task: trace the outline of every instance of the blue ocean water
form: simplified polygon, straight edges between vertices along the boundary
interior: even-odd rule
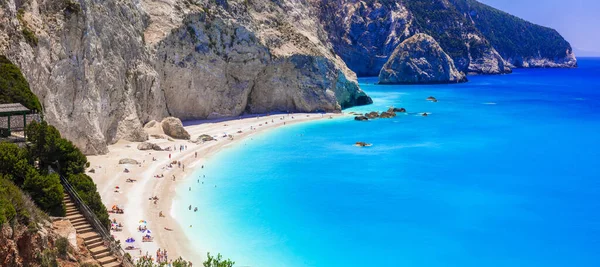
[[[237,266],[600,266],[600,59],[581,59],[578,69],[554,69],[516,70],[512,75],[492,76],[470,76],[470,83],[453,85],[409,86],[379,86],[373,78],[360,79],[361,86],[374,100],[374,104],[344,111],[385,111],[389,106],[404,107],[409,111],[395,118],[358,122],[349,117],[288,126],[243,141],[214,156],[195,176],[207,175],[202,186],[193,179],[183,185],[175,213],[184,226],[194,221],[194,228],[186,229],[200,254],[219,252],[236,261]],[[357,140],[372,143],[373,147],[363,148],[352,146]],[[188,203],[199,208],[196,214],[187,210]],[[433,104],[425,100],[430,94],[440,101]],[[417,112],[430,112],[430,117],[420,117]]]

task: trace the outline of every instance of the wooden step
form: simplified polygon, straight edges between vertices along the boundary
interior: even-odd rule
[[[100,247],[96,247],[88,250],[90,250],[90,252],[94,258],[97,258],[96,255],[99,255],[105,252],[109,252],[109,249],[105,246],[98,246]]]
[[[74,223],[72,221],[72,225],[76,228],[80,226],[88,224],[89,223],[85,220],[82,221],[81,221]]]
[[[121,265],[121,263],[117,261],[113,261],[115,262],[111,262],[107,264],[104,264],[101,266],[106,267],[120,267]]]
[[[108,251],[95,255],[95,258],[103,258],[109,256],[111,256],[111,253]]]
[[[94,242],[85,242],[86,247],[89,249],[95,248],[101,246],[105,245],[104,244],[103,240],[98,240]]]
[[[102,236],[101,238],[99,235],[95,237],[87,240],[84,240],[84,244],[85,243],[87,247],[88,245],[89,244],[93,244],[99,241],[102,242],[103,242]]]
[[[117,260],[117,258],[112,256],[108,256],[98,259],[97,260],[100,264],[104,266],[104,265],[112,262],[116,262]]]
[[[73,211],[66,211],[66,215],[67,217],[75,215],[78,215],[79,213],[79,211],[75,210]]]
[[[79,218],[86,218],[82,215],[77,213],[77,214],[68,215],[66,216],[68,220],[73,220]]]
[[[80,234],[80,238],[81,237],[85,240],[83,241],[88,241],[92,240],[96,238],[100,238],[100,235],[98,233],[94,232],[90,232],[86,233]]]
[[[85,222],[87,221],[86,218],[82,217],[78,218],[72,220],[68,220],[72,223],[70,224],[75,224],[81,222]]]
[[[85,224],[84,226],[80,226],[79,229],[76,227],[76,233],[78,234],[82,234],[90,232],[94,232],[94,230],[91,226],[87,225],[87,227]]]

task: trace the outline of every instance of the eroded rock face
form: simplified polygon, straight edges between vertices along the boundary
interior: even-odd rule
[[[97,1],[87,0],[43,1],[37,0],[25,1],[7,0],[0,8],[0,52],[17,64],[44,106],[45,119],[87,154],[99,154],[107,152],[107,145],[122,139],[133,141],[144,141],[149,138],[142,125],[146,122],[172,116],[187,119],[199,119],[235,116],[245,113],[280,111],[325,111],[336,112],[345,107],[373,102],[357,85],[356,76],[332,50],[325,31],[315,18],[316,6],[311,3],[291,0],[273,2],[265,0],[247,1],[169,0],[165,1],[143,0],[136,4],[118,0]],[[21,31],[27,26],[38,39],[37,45],[26,40]],[[66,7],[70,3],[80,7],[75,9]],[[17,10],[22,10],[21,15],[17,18]]]
[[[163,119],[161,123],[161,126],[165,134],[169,136],[178,139],[190,140],[190,135],[184,128],[180,119],[172,117],[168,117],[164,119]]]
[[[403,42],[398,46],[388,61],[383,67],[379,75],[379,83],[384,84],[419,84],[442,83],[452,83],[465,82],[466,78],[465,74],[457,70],[452,59],[443,50],[435,40],[431,36],[424,34],[417,34]]]
[[[451,34],[448,42],[440,43],[443,48],[452,49],[452,56],[456,66],[460,71],[472,73],[491,74],[507,73],[511,71],[508,65],[498,53],[478,31],[472,21],[466,20],[462,14],[456,12],[451,4],[444,0],[434,0],[425,2],[413,0],[407,1],[391,1],[379,0],[369,1],[335,0],[326,1],[321,0],[319,14],[322,23],[329,36],[334,49],[353,71],[360,76],[376,76],[400,43],[417,33],[439,32],[443,35]],[[427,16],[432,12],[419,12],[420,8],[434,12],[441,21],[433,21]]]

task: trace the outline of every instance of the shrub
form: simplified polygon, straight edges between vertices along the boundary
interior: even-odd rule
[[[110,227],[110,221],[107,210],[105,206],[102,202],[96,186],[91,177],[82,173],[77,174],[72,174],[66,177],[68,181],[73,187],[77,193],[82,199],[90,208],[98,218],[104,227],[105,226],[108,230]]]
[[[32,225],[37,228],[36,223],[37,222],[46,217],[46,215],[38,209],[28,196],[23,193],[14,183],[7,179],[7,175],[0,174],[0,224],[14,221],[27,225]]]
[[[29,163],[28,154],[26,150],[20,148],[15,144],[4,142],[0,142],[0,174],[6,174],[6,179],[11,180],[18,185],[22,185],[25,179],[25,175],[29,170],[34,168]]]
[[[212,257],[208,251],[207,253],[207,259],[203,264],[204,267],[231,267],[236,263],[229,259],[225,260],[222,259],[222,255],[219,253],[216,257]],[[178,265],[185,267],[189,265]]]
[[[69,244],[68,239],[64,237],[61,237],[56,240],[55,245],[59,256],[63,258],[66,258],[68,250]]]
[[[41,112],[42,108],[38,98],[31,91],[28,83],[17,66],[4,56],[0,54],[0,104],[13,103],[20,103],[29,109]]]
[[[57,216],[65,216],[65,210],[63,202],[63,188],[60,182],[60,177],[56,174],[52,174],[46,175],[40,174],[34,169],[30,169],[26,175],[26,178],[22,188],[29,193],[36,204],[43,210],[47,211],[50,215]]]
[[[58,263],[56,259],[56,251],[49,249],[45,249],[42,254],[41,257],[41,266],[44,267],[58,267]]]

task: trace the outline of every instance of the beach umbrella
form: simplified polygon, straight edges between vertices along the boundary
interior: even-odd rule
[[[151,230],[148,229],[144,231],[143,234],[148,235],[152,234]]]
[[[126,239],[126,241],[124,242],[129,243],[134,243],[135,241],[135,239],[134,239],[130,237],[131,238]]]

